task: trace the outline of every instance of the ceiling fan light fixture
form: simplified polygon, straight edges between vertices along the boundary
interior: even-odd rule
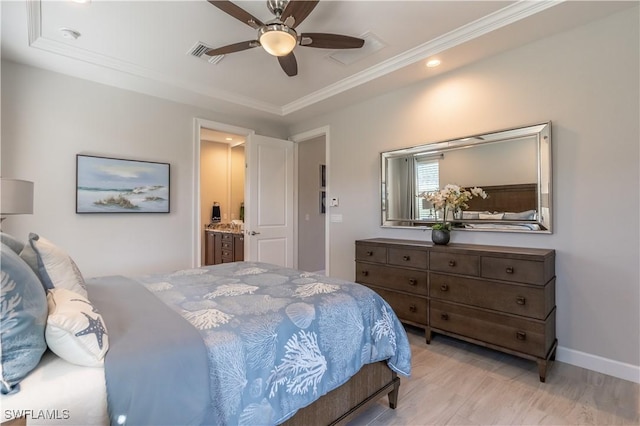
[[[297,42],[297,33],[292,29],[282,24],[275,23],[263,26],[259,31],[259,41],[263,48],[270,54],[274,56],[285,56],[292,52]]]

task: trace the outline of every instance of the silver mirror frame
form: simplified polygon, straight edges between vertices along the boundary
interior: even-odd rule
[[[537,212],[535,221],[540,229],[533,230],[527,229],[515,229],[517,224],[512,221],[494,221],[496,228],[488,229],[471,229],[462,227],[455,230],[501,232],[552,233],[552,219],[553,215],[552,206],[552,158],[551,135],[551,121],[543,123],[454,139],[380,153],[380,174],[381,226],[385,228],[423,229],[431,229],[430,225],[415,219],[388,220],[386,207],[388,203],[387,182],[387,159],[419,155],[438,155],[454,150],[499,142],[507,142],[511,140],[520,140],[524,138],[534,137],[537,145]],[[501,222],[505,228],[500,229]],[[458,223],[465,224],[464,220]]]

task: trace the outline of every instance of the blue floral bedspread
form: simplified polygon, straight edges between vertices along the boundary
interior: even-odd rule
[[[321,396],[343,384],[365,364],[385,360],[391,369],[408,377],[411,369],[411,354],[405,330],[387,303],[373,291],[359,284],[264,263],[237,262],[157,275],[151,275],[134,278],[184,317],[199,330],[207,346],[210,369],[211,398],[220,424],[256,425],[281,423]]]

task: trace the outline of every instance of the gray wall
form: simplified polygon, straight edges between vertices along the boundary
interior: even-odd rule
[[[380,237],[430,239],[429,231],[381,229],[379,225],[379,152],[404,147],[552,120],[555,230],[551,236],[485,232],[454,232],[452,242],[556,248],[557,300],[557,329],[562,359],[585,365],[597,365],[604,357],[606,365],[638,377],[640,354],[639,232],[639,50],[638,7],[625,12],[525,46],[441,76],[339,111],[290,127],[290,134],[296,134],[329,125],[331,137],[329,148],[333,197],[340,197],[340,206],[329,211],[343,215],[343,222],[330,224],[331,276],[354,279],[354,241],[361,238]]]
[[[2,61],[2,88],[1,168],[2,176],[26,179],[35,182],[34,215],[7,218],[2,226],[5,231],[26,239],[29,232],[37,232],[65,249],[74,259],[85,276],[150,273],[190,267],[192,262],[196,197],[193,192],[194,151],[194,118],[201,118],[253,129],[258,133],[276,137],[287,137],[282,127],[269,123],[201,109],[9,62]],[[171,163],[171,214],[75,215],[75,157],[77,153]]]

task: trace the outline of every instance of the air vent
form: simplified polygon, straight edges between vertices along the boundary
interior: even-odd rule
[[[206,60],[210,63],[215,64],[219,63],[224,57],[224,55],[209,56],[205,55],[207,51],[214,48],[202,42],[198,42],[188,50],[187,54],[196,57],[201,58]]]
[[[387,46],[383,41],[370,31],[359,37],[365,40],[363,47],[359,49],[349,49],[339,50],[327,56],[332,59],[344,65],[349,65],[367,57],[377,52]]]

